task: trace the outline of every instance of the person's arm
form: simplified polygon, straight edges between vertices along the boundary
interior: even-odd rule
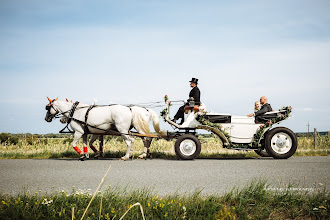
[[[257,116],[261,115],[267,112],[268,112],[268,107],[266,106],[268,104],[266,104],[264,105],[263,105],[259,111],[255,112],[255,114],[253,115]]]

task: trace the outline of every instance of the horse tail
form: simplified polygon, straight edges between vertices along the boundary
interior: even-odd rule
[[[153,126],[156,132],[161,135],[166,135],[166,132],[165,132],[160,129],[159,118],[155,111],[151,110],[152,109],[147,109],[150,114],[150,116],[153,122]]]
[[[136,107],[131,107],[132,115],[132,123],[135,129],[139,132],[141,132],[145,134],[150,134],[149,123],[149,118],[145,117],[142,116],[144,116],[141,111],[139,111],[140,109]]]

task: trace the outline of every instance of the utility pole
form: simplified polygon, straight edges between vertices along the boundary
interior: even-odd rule
[[[309,121],[307,125],[306,125],[308,128],[308,138],[309,136],[309,128],[310,126]]]

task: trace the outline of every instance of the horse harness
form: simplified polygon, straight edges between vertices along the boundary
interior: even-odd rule
[[[74,103],[70,111],[69,118],[68,116],[67,124],[63,129],[58,132],[61,133],[74,133],[71,129],[70,131],[69,124],[70,124],[72,120],[79,123],[84,125],[84,132],[88,134],[89,133],[88,127],[89,127],[100,130],[101,131],[107,132],[111,132],[118,135],[119,135],[123,134],[117,131],[114,131],[110,129],[108,130],[95,127],[95,126],[90,125],[89,126],[87,122],[89,113],[94,107],[98,107],[95,104],[90,106],[89,107],[86,112],[85,115],[85,121],[83,121],[73,118],[74,113],[76,109],[79,104],[78,100],[77,102]],[[127,106],[130,110],[132,112],[131,106]],[[116,105],[117,104],[112,104],[108,106]],[[149,111],[146,107],[145,109],[149,112]],[[68,129],[68,131],[65,131],[65,129]]]
[[[67,125],[61,130],[60,129],[59,133],[74,133],[71,129],[70,131],[69,124],[70,124],[73,119],[74,121],[73,115],[76,109],[79,104],[78,100],[77,102],[75,102],[70,110],[70,113],[67,121]],[[63,130],[68,129],[68,131],[65,131]],[[65,111],[64,113],[61,114],[64,115]]]

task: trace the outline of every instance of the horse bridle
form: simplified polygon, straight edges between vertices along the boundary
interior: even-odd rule
[[[53,104],[55,100],[55,99],[51,101],[45,108],[48,112],[49,115],[54,116],[51,118],[60,118],[62,114],[63,115],[68,112],[70,112],[69,116],[68,117],[68,123],[70,123],[72,119],[72,118],[77,106],[78,106],[79,102],[78,101],[74,103],[71,109],[67,111],[63,112],[61,112],[53,106]],[[51,114],[50,112],[51,108],[55,111],[55,114]]]
[[[47,114],[52,118],[60,118],[60,114],[64,114],[62,113],[60,113],[59,110],[54,107],[53,104],[55,100],[56,99],[52,100],[48,105],[46,105],[45,109],[47,110]],[[51,114],[50,111],[52,108],[55,112],[55,114]]]

